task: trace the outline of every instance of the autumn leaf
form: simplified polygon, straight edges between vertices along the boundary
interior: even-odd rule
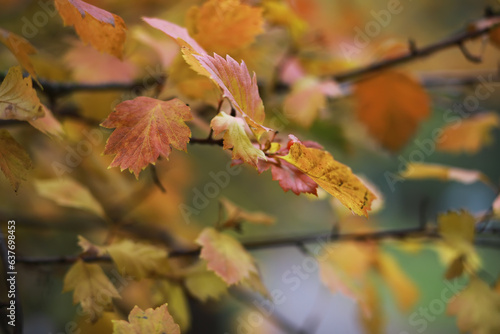
[[[242,119],[228,115],[221,111],[217,116],[212,119],[211,126],[214,131],[214,135],[217,136],[224,132],[223,140],[224,139],[223,147],[225,150],[232,149],[232,159],[240,159],[256,168],[259,159],[266,159],[264,152],[253,145],[245,131],[245,123]]]
[[[161,279],[163,280],[156,280],[152,286],[151,290],[153,305],[160,305],[166,302],[168,305],[168,310],[182,331],[185,331],[189,329],[191,322],[191,318],[188,300],[181,283],[173,280]]]
[[[247,222],[255,224],[267,225],[271,225],[275,222],[275,218],[262,212],[251,212],[247,211],[225,198],[222,198],[219,200],[226,213],[226,219],[222,222],[222,226],[226,227],[237,226],[243,222]]]
[[[380,251],[377,257],[376,267],[395,297],[399,309],[403,311],[409,311],[416,303],[419,297],[419,293],[418,289],[412,281],[401,269],[401,268],[393,257],[386,252]]]
[[[297,195],[301,193],[309,193],[317,196],[317,190],[318,184],[307,175],[302,172],[295,166],[285,161],[281,161],[279,162],[274,159],[268,158],[269,162],[259,161],[259,173],[270,168],[271,168],[272,178],[273,180],[278,181],[282,189],[286,192],[290,190]]]
[[[256,36],[264,31],[263,24],[262,9],[253,7],[243,3],[239,0],[210,0],[203,3],[202,7],[191,7],[187,14],[187,25],[190,29],[190,35],[206,50],[212,51],[218,54],[226,54],[248,46],[254,42]]]
[[[371,206],[371,204],[375,197],[371,191],[354,175],[349,167],[338,162],[327,152],[316,148],[309,148],[296,140],[291,146],[287,156],[276,156],[286,161],[298,168],[302,172],[307,175],[320,186],[329,193],[341,201],[341,203],[357,214],[367,216]]]
[[[469,332],[472,334],[487,334],[500,332],[500,295],[496,293],[483,281],[476,277],[472,277],[467,287],[461,292],[449,301],[447,308],[447,314],[456,315],[457,319],[457,326],[461,332]]]
[[[184,279],[184,284],[189,292],[200,301],[205,302],[209,299],[213,299],[218,300],[223,295],[227,293],[228,288],[226,283],[217,275],[212,271],[207,269],[206,261],[201,260],[187,270]]]
[[[73,303],[80,303],[84,312],[89,315],[92,322],[95,322],[103,311],[111,307],[112,298],[120,298],[120,295],[98,264],[88,264],[79,259],[69,269],[64,278],[64,282],[63,293],[74,290],[73,297]]]
[[[491,112],[489,113],[481,113],[464,120],[457,124],[449,125],[443,128],[443,132],[437,142],[436,148],[440,151],[455,153],[459,153],[463,151],[470,154],[476,153],[485,146],[492,143],[493,139],[491,132],[495,128],[500,128],[500,117],[495,113]]]
[[[119,271],[124,275],[129,275],[138,280],[147,277],[156,273],[163,273],[169,270],[169,265],[167,259],[167,251],[156,246],[142,243],[137,243],[130,240],[123,240],[102,248],[102,253],[106,252],[109,254],[115,263]]]
[[[76,181],[68,177],[60,177],[62,178],[48,179],[41,180],[43,179],[34,180],[34,185],[39,195],[53,201],[59,205],[67,207],[82,209],[93,213],[101,217],[105,217],[106,215],[101,205],[94,197],[87,188]]]
[[[241,282],[244,279],[249,277],[253,273],[258,273],[256,266],[252,257],[242,246],[236,239],[226,234],[220,233],[212,228],[205,228],[196,240],[196,243],[202,246],[200,257],[206,260],[208,269],[213,271],[229,285]]]
[[[476,170],[468,170],[439,164],[415,163],[409,163],[406,167],[407,169],[400,176],[407,179],[436,179],[446,181],[451,180],[466,184],[471,184],[479,181],[488,185],[492,184],[486,175]]]
[[[83,42],[90,44],[99,51],[108,53],[122,59],[123,47],[126,37],[126,26],[122,18],[116,15],[94,6],[86,3],[80,0],[55,0],[56,7],[63,20],[65,26],[73,26]]]
[[[60,122],[56,119],[52,113],[47,107],[42,104],[42,107],[44,111],[44,116],[36,119],[37,120],[28,120],[29,123],[35,128],[41,132],[45,134],[51,138],[55,138],[61,140],[65,135],[64,130]]]
[[[293,4],[285,2],[272,0],[268,0],[261,2],[264,9],[264,16],[266,21],[274,25],[278,25],[282,26],[287,27],[292,37],[296,40],[303,36],[303,35],[307,30],[308,26],[306,22],[299,17],[292,9],[291,6]]]
[[[122,171],[128,168],[138,178],[140,171],[150,163],[154,164],[160,155],[168,160],[172,147],[185,152],[192,132],[184,122],[192,119],[190,108],[177,98],[167,101],[163,101],[147,97],[137,97],[132,100],[125,101],[116,106],[115,112],[111,113],[101,126],[115,129],[107,141],[104,154],[112,154],[116,155],[109,167],[119,167]]]
[[[40,86],[35,69],[29,58],[29,55],[36,54],[37,52],[33,45],[28,41],[22,37],[18,35],[0,28],[0,42],[4,44],[14,55],[18,61],[26,70]]]
[[[367,128],[370,134],[384,147],[392,151],[397,151],[401,149],[415,133],[421,121],[430,115],[429,99],[426,93],[420,85],[406,74],[394,71],[386,71],[381,74],[362,80],[355,85],[354,94],[358,103],[357,110],[357,117]]]
[[[364,329],[366,334],[379,334],[383,333],[383,329],[385,324],[385,321],[380,299],[379,293],[375,284],[372,279],[368,279],[362,288],[362,294],[364,297],[364,307],[358,307],[358,317]]]
[[[113,320],[113,334],[180,334],[180,328],[174,321],[167,308],[167,304],[165,304],[155,309],[149,308],[144,311],[136,306],[133,308],[128,317],[129,322],[122,320]]]
[[[23,78],[21,69],[18,65],[9,69],[9,72],[0,86],[0,119],[33,120],[38,118],[44,116],[44,109],[35,91],[32,87],[32,82],[31,77]]]
[[[28,154],[22,146],[12,137],[8,131],[2,129],[0,132],[0,168],[9,181],[16,193],[21,182],[26,180],[28,172],[32,167],[32,163]]]

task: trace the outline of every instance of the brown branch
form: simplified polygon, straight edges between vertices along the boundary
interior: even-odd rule
[[[463,43],[469,40],[473,40],[489,33],[489,32],[498,25],[492,20],[489,24],[479,29],[470,31],[468,30],[424,47],[417,48],[414,41],[408,52],[396,57],[384,60],[370,64],[364,67],[358,68],[335,75],[331,77],[338,82],[342,82],[351,81],[360,77],[361,76],[399,65],[421,58],[428,56],[451,47],[460,47],[463,53],[464,53]],[[476,56],[472,56],[467,52],[468,59],[473,58],[475,62],[478,60]],[[498,14],[492,17],[498,17]]]

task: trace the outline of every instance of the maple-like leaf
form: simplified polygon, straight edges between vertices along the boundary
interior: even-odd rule
[[[39,179],[34,181],[34,185],[40,196],[51,200],[62,206],[86,210],[95,214],[101,217],[106,217],[103,209],[99,202],[95,199],[88,189],[76,181],[68,177],[61,177],[63,178],[47,179]]]
[[[152,274],[166,272],[168,269],[167,252],[163,249],[155,246],[142,243],[136,243],[129,240],[124,240],[102,248],[102,252],[108,252],[115,263],[118,269],[122,274],[131,276],[135,279],[142,279]]]
[[[34,67],[29,58],[29,55],[36,54],[37,51],[31,43],[22,37],[18,35],[0,28],[0,42],[4,44],[14,55],[18,61],[34,79],[39,85],[36,72]]]
[[[122,171],[128,168],[138,178],[139,173],[150,163],[154,164],[159,156],[167,158],[171,152],[171,147],[185,151],[191,136],[191,131],[185,123],[193,118],[189,107],[177,98],[167,101],[163,101],[147,97],[138,97],[132,100],[125,101],[116,106],[115,112],[111,113],[101,126],[115,129],[107,141],[104,154],[112,154],[116,155],[109,167],[119,167]]]
[[[64,282],[63,293],[74,290],[73,297],[73,303],[80,303],[84,312],[89,315],[92,322],[95,322],[103,311],[111,307],[112,298],[120,298],[119,293],[105,274],[102,269],[98,264],[90,264],[86,263],[81,260],[77,260],[69,269],[64,278]]]
[[[116,15],[94,6],[86,3],[80,0],[55,0],[56,7],[63,20],[65,26],[69,25],[73,26],[83,42],[90,44],[99,51],[108,53],[122,59],[123,47],[126,37],[126,26],[122,18]]]
[[[184,283],[188,291],[195,297],[201,301],[204,302],[210,299],[218,299],[223,295],[227,293],[228,287],[226,283],[217,275],[212,271],[207,269],[206,261],[201,260],[193,266],[187,270],[184,281]]]
[[[128,317],[128,322],[123,320],[113,320],[113,334],[181,334],[179,325],[177,325],[167,309],[167,304],[164,304],[155,309],[149,308],[144,311],[137,306],[133,308]]]
[[[247,222],[255,224],[270,225],[275,222],[275,218],[262,212],[251,212],[247,211],[225,198],[222,198],[219,200],[226,212],[226,216],[225,220],[222,225],[222,226],[226,227],[237,226],[242,222]]]
[[[457,319],[457,326],[461,332],[469,332],[472,334],[491,334],[500,332],[500,295],[496,293],[483,281],[476,277],[472,277],[467,287],[461,292],[449,301],[447,308],[447,314],[456,315]]]
[[[420,122],[430,114],[429,99],[426,93],[420,85],[406,74],[394,71],[387,71],[361,81],[355,85],[354,94],[358,103],[357,110],[357,117],[367,128],[370,134],[384,147],[392,151],[397,151],[401,149],[413,135],[417,129]]]
[[[187,14],[187,25],[190,29],[191,36],[206,50],[212,51],[219,54],[226,54],[248,46],[254,42],[256,36],[264,31],[263,26],[262,9],[253,7],[243,3],[239,0],[208,0],[200,7],[191,7]]]
[[[491,182],[488,177],[479,171],[463,169],[445,165],[425,163],[409,163],[406,170],[401,173],[401,177],[408,179],[437,179],[446,181],[451,180],[467,184],[471,184],[480,181],[491,186]]]
[[[455,153],[459,153],[463,151],[470,154],[478,152],[482,148],[492,142],[493,138],[491,133],[494,128],[500,127],[500,117],[495,113],[491,112],[489,113],[483,113],[475,115],[468,119],[463,120],[457,124],[449,125],[443,128],[443,131],[437,142],[436,148],[440,151]]]
[[[7,130],[2,129],[0,132],[0,168],[9,181],[15,191],[17,191],[21,182],[22,181],[26,180],[28,172],[32,167],[31,159],[25,150],[10,134]]]
[[[44,109],[35,91],[32,86],[32,82],[31,77],[23,78],[21,67],[16,66],[9,69],[9,72],[0,86],[0,119],[33,120],[38,118],[44,116]]]
[[[349,167],[334,160],[333,156],[327,152],[320,149],[307,147],[299,141],[294,141],[291,145],[288,155],[277,157],[286,161],[298,168],[302,172],[307,175],[320,186],[329,193],[341,201],[341,203],[359,215],[367,215],[371,207],[371,203],[375,199],[375,195],[354,175]]]
[[[418,289],[409,277],[403,272],[393,256],[388,253],[380,251],[377,257],[376,267],[392,292],[393,296],[395,296],[398,307],[403,311],[408,311],[414,306],[418,299],[419,295]]]
[[[35,128],[41,132],[52,138],[62,139],[65,134],[64,130],[60,122],[56,119],[52,113],[47,107],[42,104],[42,107],[44,111],[44,116],[36,119],[37,120],[28,120],[29,123]]]
[[[244,279],[250,277],[251,273],[258,273],[256,266],[252,257],[243,247],[239,241],[228,235],[218,232],[212,228],[205,228],[200,234],[196,241],[202,247],[200,257],[207,261],[207,268],[213,271],[229,285],[241,282]]]
[[[217,136],[224,132],[223,140],[224,138],[223,148],[227,150],[232,148],[232,159],[240,159],[256,168],[259,159],[266,159],[264,152],[253,145],[245,131],[245,123],[242,119],[228,115],[221,111],[217,116],[212,119],[211,126],[214,131],[214,135]]]

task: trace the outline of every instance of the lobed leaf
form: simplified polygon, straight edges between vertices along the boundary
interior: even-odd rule
[[[180,334],[180,328],[174,321],[167,308],[167,304],[164,304],[155,309],[149,308],[144,311],[137,306],[133,308],[128,317],[128,322],[123,320],[113,320],[113,334]]]

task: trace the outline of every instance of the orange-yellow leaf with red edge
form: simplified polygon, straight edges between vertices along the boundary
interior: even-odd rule
[[[368,212],[371,208],[371,203],[375,199],[375,195],[354,175],[349,167],[335,160],[331,154],[320,149],[314,148],[309,148],[296,140],[291,146],[288,155],[284,156],[277,156],[293,165],[309,177],[330,194],[339,199],[342,204],[357,214],[367,216]]]
[[[117,15],[111,13],[80,0],[55,0],[56,7],[66,26],[74,26],[77,33],[83,42],[90,44],[99,51],[108,53],[121,59],[123,54],[123,48],[126,37],[126,26],[122,18]]]
[[[357,109],[357,117],[367,128],[370,134],[384,147],[392,151],[399,151],[415,133],[421,121],[430,115],[429,99],[427,94],[420,84],[406,74],[394,71],[387,71],[361,81],[355,85],[354,94],[358,104]]]
[[[437,150],[454,153],[459,153],[463,151],[470,154],[476,153],[485,146],[491,143],[493,139],[491,132],[495,128],[500,127],[500,117],[495,113],[492,112],[488,113],[482,113],[461,121],[460,123],[446,126],[437,142]]]
[[[180,328],[178,324],[177,325],[167,309],[167,304],[164,304],[155,309],[149,308],[144,311],[137,306],[133,308],[128,317],[128,322],[123,320],[112,320],[113,324],[113,334],[180,334]]]
[[[28,41],[22,37],[15,34],[6,30],[0,28],[0,42],[4,44],[11,51],[18,61],[34,79],[39,85],[36,72],[34,67],[29,58],[29,55],[36,54],[37,52],[33,45]]]
[[[139,173],[150,163],[154,164],[159,156],[167,158],[171,152],[171,147],[185,151],[191,136],[191,132],[185,122],[192,119],[190,108],[180,100],[175,98],[168,101],[163,101],[147,97],[137,97],[137,98],[120,103],[101,125],[107,128],[115,128],[108,140],[105,147],[104,154],[112,154],[116,155],[109,167],[120,167],[122,171],[128,168],[138,178]]]
[[[472,334],[477,334],[500,333],[500,295],[496,293],[482,280],[474,276],[471,279],[468,286],[456,296],[449,301],[447,308],[447,314],[456,315],[457,319],[457,327],[462,332],[469,332]]]
[[[248,46],[254,42],[256,36],[264,31],[263,24],[262,9],[253,7],[243,3],[239,0],[209,0],[200,7],[192,7],[187,14],[187,25],[190,29],[190,34],[204,49],[215,52],[219,54],[226,54]]]
[[[252,257],[243,247],[239,241],[228,235],[219,232],[212,228],[205,228],[200,234],[196,241],[202,247],[200,257],[207,261],[207,268],[213,271],[229,285],[238,283],[250,277],[252,273],[259,274]]]

